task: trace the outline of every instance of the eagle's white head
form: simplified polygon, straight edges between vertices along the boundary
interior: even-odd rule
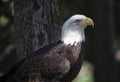
[[[94,26],[94,24],[93,20],[89,18],[84,15],[82,15],[76,14],[78,15],[74,15],[67,20],[64,24],[62,28],[62,32],[61,39],[64,43],[64,44],[68,45],[68,44],[72,45],[76,45],[76,44],[81,42],[84,41],[85,41],[85,36],[84,32],[85,26],[86,28],[89,24],[90,25]]]

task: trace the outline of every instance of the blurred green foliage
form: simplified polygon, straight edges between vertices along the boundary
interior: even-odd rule
[[[13,0],[1,0],[0,3],[0,73],[8,71],[12,66],[15,62],[15,36],[14,27],[13,16],[13,12],[12,14],[13,10]]]
[[[93,69],[93,67],[89,62],[85,61],[84,60],[81,70],[76,78],[73,82],[94,82]]]
[[[9,20],[6,16],[5,16],[4,15],[0,17],[0,26],[3,27],[8,24]]]

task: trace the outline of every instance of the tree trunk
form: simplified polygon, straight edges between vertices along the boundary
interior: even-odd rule
[[[95,22],[95,28],[94,35],[92,37],[94,36],[94,39],[90,41],[94,43],[92,43],[92,48],[90,48],[90,51],[92,51],[87,53],[92,53],[88,55],[93,56],[91,57],[93,64],[94,62],[95,70],[94,72],[95,76],[95,82],[116,82],[113,75],[114,69],[113,71],[114,63],[115,63],[114,60],[114,50],[113,48],[114,30],[113,28],[115,27],[114,20],[114,0],[90,0],[88,8],[89,8],[91,15]]]
[[[26,57],[36,50],[45,45],[52,42],[53,41],[60,39],[58,38],[60,34],[60,29],[57,25],[56,21],[58,13],[58,7],[57,0],[15,0],[15,17],[16,41],[17,53],[18,61],[19,61],[25,57]]]

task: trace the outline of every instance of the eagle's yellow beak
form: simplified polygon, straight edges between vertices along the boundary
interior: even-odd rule
[[[86,26],[92,25],[90,26],[94,27],[94,23],[92,19],[87,17],[86,16],[85,23]]]

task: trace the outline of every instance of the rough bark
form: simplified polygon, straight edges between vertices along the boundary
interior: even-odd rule
[[[57,31],[61,29],[57,26],[57,25],[56,21],[58,13],[58,9],[57,0],[15,0],[15,7],[14,5],[15,11],[15,17],[16,41],[17,53],[18,61],[29,55],[36,50],[45,45],[53,41],[58,40],[59,32]]]

